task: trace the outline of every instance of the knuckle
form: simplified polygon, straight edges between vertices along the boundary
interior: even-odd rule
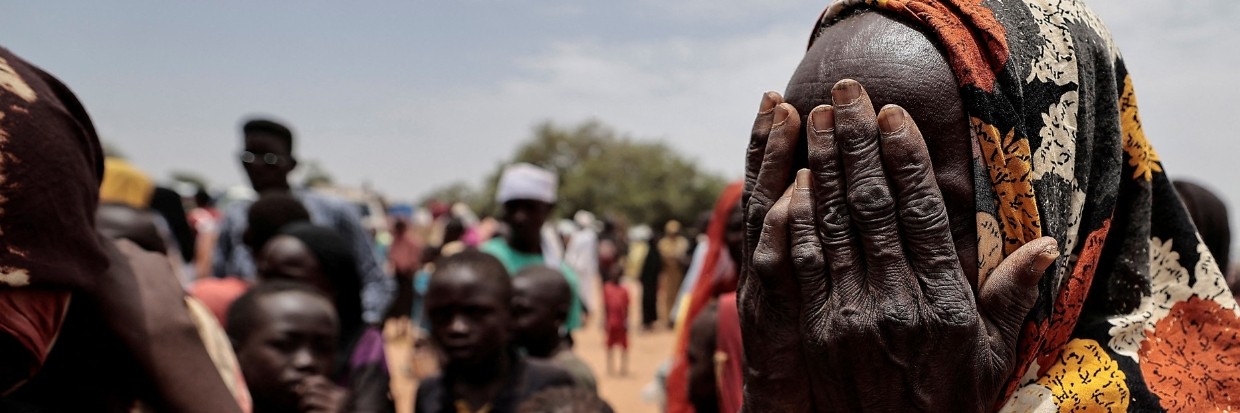
[[[857,180],[849,189],[847,196],[848,202],[852,207],[853,217],[858,225],[867,226],[875,226],[888,223],[894,219],[894,200],[884,177],[880,174],[871,173]]]
[[[752,266],[755,271],[761,273],[772,273],[783,269],[784,260],[781,257],[781,255],[767,248],[761,246],[754,253],[752,258],[753,264]],[[763,274],[755,274],[761,279],[765,279],[770,277],[763,277]]]
[[[822,254],[821,249],[816,242],[804,242],[794,245],[792,252],[793,263],[798,272],[809,274],[814,274],[821,273],[825,267],[825,263]]]
[[[949,229],[949,223],[944,202],[938,197],[924,190],[906,196],[900,212],[904,229],[912,235],[930,235],[940,233]]]

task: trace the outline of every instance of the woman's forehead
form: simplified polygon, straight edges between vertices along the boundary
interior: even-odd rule
[[[942,121],[957,121],[963,108],[955,78],[944,55],[926,35],[910,26],[873,11],[847,18],[825,29],[812,46],[790,80],[785,97],[805,116],[814,106],[832,103],[830,91],[836,82],[843,79],[855,79],[864,86],[876,108],[889,104],[897,104],[908,110],[921,125],[927,122],[935,122],[935,114],[941,113],[945,105],[954,108],[956,113]]]

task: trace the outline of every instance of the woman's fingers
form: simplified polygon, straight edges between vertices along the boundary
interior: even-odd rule
[[[819,239],[815,216],[813,195],[811,191],[811,174],[809,169],[802,169],[797,172],[789,204],[789,225],[791,234],[791,252],[794,272],[800,285],[802,307],[808,320],[817,319],[825,309],[829,288],[829,277],[826,271],[826,266],[822,244]]]
[[[847,185],[839,147],[835,137],[835,109],[829,105],[820,105],[810,112],[807,128],[808,150],[808,163],[811,169],[815,219],[819,236],[826,260],[830,268],[830,277],[833,288],[842,293],[851,295],[860,294],[864,276],[863,254],[854,230],[847,200]]]
[[[767,188],[762,188],[764,204],[759,208],[763,214],[752,216],[748,214],[752,196],[758,189],[758,178],[763,166],[767,151],[768,142],[775,122],[775,107],[783,102],[782,96],[775,92],[765,92],[762,98],[759,110],[754,122],[746,155],[745,185],[742,195],[742,206],[746,219],[743,258],[746,262],[740,265],[747,265],[753,249],[756,245],[765,213],[773,202],[773,196]],[[743,270],[740,275],[742,279],[746,276]],[[775,191],[782,189],[780,185]]]
[[[757,176],[766,152],[766,145],[771,128],[774,123],[774,114],[775,106],[783,102],[782,98],[777,92],[769,91],[763,94],[758,113],[752,127],[750,140],[746,154],[746,167],[743,205],[748,203],[748,194],[752,192],[757,181]]]
[[[745,374],[745,411],[758,412],[774,411],[789,412],[813,412],[810,401],[810,388],[806,376],[802,348],[803,338],[800,328],[800,296],[798,283],[793,274],[791,253],[789,249],[789,207],[794,189],[789,186],[764,218],[760,237],[753,252],[750,279],[742,285],[738,298],[742,323],[746,365]]]
[[[944,201],[935,178],[926,144],[917,126],[905,110],[898,106],[888,105],[881,110],[878,117],[881,141],[883,167],[890,180],[897,201],[899,227],[910,267],[921,278],[923,294],[940,310],[950,312],[971,311],[974,307],[971,289],[960,268],[960,263],[956,254]]]
[[[880,153],[877,119],[869,97],[859,83],[849,78],[838,82],[832,90],[834,121],[834,137],[841,154],[847,186],[847,202],[850,208],[852,223],[857,229],[863,247],[867,272],[874,278],[865,281],[881,288],[903,288],[916,280],[907,279],[908,270],[904,263],[903,248],[897,226],[894,198],[883,169]]]
[[[979,289],[978,306],[990,337],[998,337],[1002,342],[992,343],[999,349],[996,353],[1009,357],[1014,353],[1022,324],[1035,303],[1039,293],[1038,286],[1041,278],[1059,255],[1056,241],[1050,237],[1041,237],[1022,246],[1002,261]]]
[[[757,240],[761,230],[762,223],[771,207],[789,185],[792,171],[793,157],[800,126],[800,119],[795,108],[785,102],[775,106],[773,122],[766,144],[765,151],[756,175],[756,181],[753,189],[750,193],[749,203],[746,207],[746,218],[751,225],[748,228],[750,239]]]

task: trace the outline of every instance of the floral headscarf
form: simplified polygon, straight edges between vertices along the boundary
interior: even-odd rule
[[[1240,322],[1237,307],[1212,256],[1205,247],[1141,127],[1131,78],[1105,26],[1092,11],[1076,0],[844,0],[826,9],[813,36],[858,8],[873,8],[924,29],[945,50],[973,127],[975,185],[981,283],[1004,257],[1025,243],[1044,235],[1057,239],[1062,256],[1041,280],[1039,301],[1027,319],[1018,347],[1018,363],[1000,407],[1005,411],[1211,411],[1240,409]]]

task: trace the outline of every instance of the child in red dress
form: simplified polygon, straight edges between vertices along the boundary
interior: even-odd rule
[[[603,295],[605,310],[606,322],[605,326],[607,335],[606,345],[607,351],[607,369],[610,375],[613,371],[612,364],[614,347],[620,347],[620,376],[627,375],[628,343],[628,335],[627,324],[630,302],[629,293],[620,283],[620,273],[609,274],[603,289]]]

